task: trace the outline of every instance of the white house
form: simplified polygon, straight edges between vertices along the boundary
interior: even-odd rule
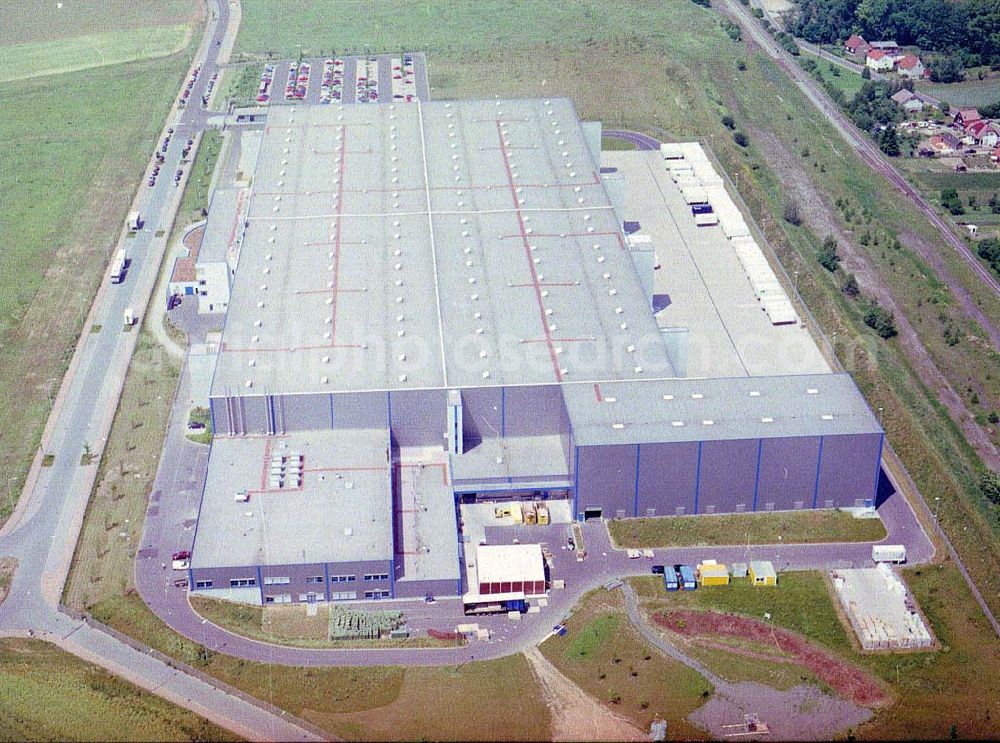
[[[866,66],[873,70],[881,72],[893,70],[895,65],[895,58],[886,52],[880,49],[873,49],[868,52],[866,59]]]

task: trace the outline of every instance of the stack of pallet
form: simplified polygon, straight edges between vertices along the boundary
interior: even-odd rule
[[[330,608],[329,623],[329,639],[377,639],[388,635],[402,626],[403,620],[401,612],[397,611],[363,611],[336,606]]]

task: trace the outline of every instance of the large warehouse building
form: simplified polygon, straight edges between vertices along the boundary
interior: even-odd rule
[[[272,106],[260,148],[211,393],[214,440],[191,564],[191,587],[252,601],[271,602],[462,594],[465,586],[456,502],[521,497],[567,499],[575,517],[621,517],[859,506],[875,498],[883,430],[847,374],[687,375],[689,350],[678,328],[661,327],[654,315],[653,258],[642,242],[625,238],[621,173],[601,173],[599,129],[581,124],[568,100],[502,100],[377,105]],[[753,321],[771,327],[762,311],[752,307]],[[692,221],[690,210],[671,218]],[[780,332],[806,333],[794,325]]]

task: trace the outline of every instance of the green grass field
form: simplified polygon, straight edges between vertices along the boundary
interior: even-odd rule
[[[47,75],[64,73],[146,59],[161,57],[176,53],[183,49],[190,33],[190,25],[179,25],[145,27],[140,29],[107,31],[89,35],[12,45],[0,46],[0,83]]]
[[[609,521],[609,530],[615,544],[624,548],[709,545],[803,543],[879,541],[885,537],[886,531],[880,519],[858,519],[846,512],[837,510],[818,510],[814,511],[626,519]]]
[[[155,26],[190,24],[198,12],[196,0],[65,0],[52,2],[12,2],[4,4],[0,29],[0,46],[41,42],[120,30],[140,31]]]
[[[674,608],[713,610],[737,613],[760,619],[768,612],[774,624],[793,630],[863,668],[887,684],[895,693],[893,704],[875,711],[875,717],[854,733],[861,739],[931,739],[948,737],[954,723],[959,738],[996,738],[1000,733],[1000,646],[983,614],[972,608],[972,597],[953,564],[903,569],[902,573],[942,648],[931,652],[863,653],[855,648],[852,631],[842,622],[826,579],[820,573],[781,573],[777,588],[755,588],[741,581],[725,587],[667,594],[656,577],[632,579],[645,610],[652,612]],[[725,651],[715,651],[709,667],[723,670],[722,676],[738,679],[754,676],[744,659]],[[756,677],[764,680],[771,672],[781,672],[782,664],[763,664]]]
[[[128,740],[133,741],[240,740],[229,732],[188,711],[113,676],[101,668],[81,660],[45,642],[35,640],[1,639],[0,647],[0,740],[58,740],[71,741]]]
[[[649,646],[631,625],[625,612],[620,593],[609,593],[600,589],[585,596],[566,622],[567,635],[551,637],[540,646],[542,653],[564,675],[614,712],[632,721],[639,729],[646,730],[656,716],[667,721],[672,738],[701,739],[705,734],[687,722],[687,716],[705,702],[712,692],[712,687],[700,674]]]
[[[815,61],[824,81],[831,83],[844,94],[846,100],[850,100],[860,89],[864,81],[860,74],[839,66],[832,66],[830,62],[807,52],[801,52],[802,59],[811,59]],[[839,73],[835,74],[834,69]]]
[[[493,740],[501,730],[506,740],[549,740],[550,718],[537,683],[523,655],[515,655],[493,661],[467,663],[457,667],[369,667],[299,668],[251,662],[212,652],[176,634],[154,615],[135,593],[110,597],[91,607],[94,617],[162,652],[189,663],[230,684],[324,728],[333,735],[349,740]],[[511,717],[508,706],[495,703],[497,699],[516,699],[519,714]]]

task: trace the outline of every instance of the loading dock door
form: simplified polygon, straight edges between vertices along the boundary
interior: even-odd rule
[[[585,507],[584,514],[584,519],[587,520],[594,519],[598,519],[602,518],[602,508],[598,507]]]

